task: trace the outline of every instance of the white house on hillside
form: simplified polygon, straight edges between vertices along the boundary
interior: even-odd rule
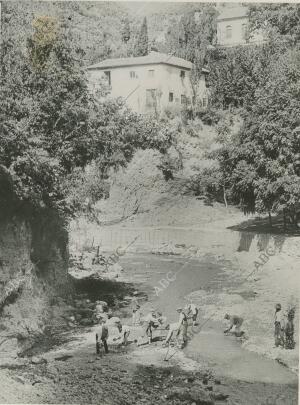
[[[146,113],[161,112],[166,107],[191,105],[194,96],[190,78],[190,72],[192,68],[192,63],[183,59],[162,53],[154,52],[150,52],[148,56],[112,59],[108,59],[96,64],[87,67],[89,74],[90,85],[93,90],[96,90],[101,78],[106,77],[108,83],[110,87],[110,95],[115,98],[120,97],[124,98],[128,106],[134,111],[142,114]],[[201,89],[200,97],[207,98],[205,82],[205,76],[207,71],[203,69],[203,77],[199,80],[203,84],[197,87]]]
[[[257,32],[249,34],[248,28],[249,24],[248,12],[248,8],[240,5],[230,6],[226,6],[221,10],[219,15],[217,19],[217,44],[221,46],[237,46],[242,45],[262,43],[264,39],[261,32]]]

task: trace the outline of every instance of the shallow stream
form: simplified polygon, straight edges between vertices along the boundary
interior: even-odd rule
[[[164,256],[149,254],[126,254],[120,262],[124,269],[126,274],[131,281],[135,281],[136,289],[147,294],[149,300],[141,306],[144,313],[152,306],[163,312],[171,323],[177,320],[176,307],[186,305],[185,296],[200,289],[217,291],[227,283],[224,268],[231,265],[230,261],[217,262],[209,255],[200,261],[194,259],[190,260],[181,257],[171,256]],[[223,331],[224,325],[209,320],[201,329],[199,333],[195,334],[185,350],[186,355],[212,368],[216,374],[245,381],[280,384],[286,384],[297,383],[297,376],[279,363],[244,349],[236,338],[231,336],[224,336]],[[199,323],[203,322],[200,315]]]

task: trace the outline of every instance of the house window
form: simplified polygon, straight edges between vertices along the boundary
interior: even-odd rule
[[[187,103],[187,99],[185,95],[181,95],[181,104],[185,104],[184,105]]]
[[[130,78],[132,79],[137,78],[137,75],[135,71],[130,71]]]
[[[149,107],[154,107],[156,104],[156,89],[147,89],[146,92],[146,106]]]
[[[181,70],[180,72],[180,76],[183,80],[185,77],[185,71]]]
[[[169,102],[173,102],[174,98],[174,93],[173,92],[169,92]]]
[[[153,76],[154,78],[154,70],[148,70],[148,76],[152,78]]]
[[[111,83],[111,72],[109,71],[105,71],[104,73],[106,77],[107,81],[110,87]]]
[[[228,39],[232,38],[232,27],[233,26],[229,25],[227,26],[226,27],[226,38]]]

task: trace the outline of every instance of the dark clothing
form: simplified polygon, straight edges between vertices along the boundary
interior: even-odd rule
[[[294,333],[294,325],[292,320],[289,320],[286,325],[285,330],[285,348],[288,349],[293,349],[295,348]]]
[[[276,321],[275,322],[274,324],[275,328],[274,334],[275,340],[275,346],[277,347],[281,345],[282,346],[284,346],[284,336],[282,327],[280,322]]]
[[[192,315],[192,318],[193,322],[196,322],[198,314],[198,310],[196,307],[195,314]]]
[[[102,325],[98,335],[98,332],[96,335],[96,351],[98,355],[100,352],[100,348],[99,337],[104,347],[105,353],[106,353],[110,352],[108,350],[107,340],[108,336],[108,328],[106,325]]]
[[[241,326],[243,322],[243,318],[236,316],[232,316],[230,319],[230,324],[231,326],[235,326],[239,327]]]

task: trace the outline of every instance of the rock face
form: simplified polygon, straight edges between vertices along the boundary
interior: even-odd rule
[[[67,266],[68,255],[67,250],[67,233],[63,228],[62,224],[56,213],[40,209],[38,214],[33,211],[32,207],[19,201],[14,194],[10,177],[4,169],[0,168],[0,359],[15,358],[25,342],[42,333],[46,324],[53,315],[50,305],[58,294],[66,295],[66,286],[70,285],[68,281]]]

